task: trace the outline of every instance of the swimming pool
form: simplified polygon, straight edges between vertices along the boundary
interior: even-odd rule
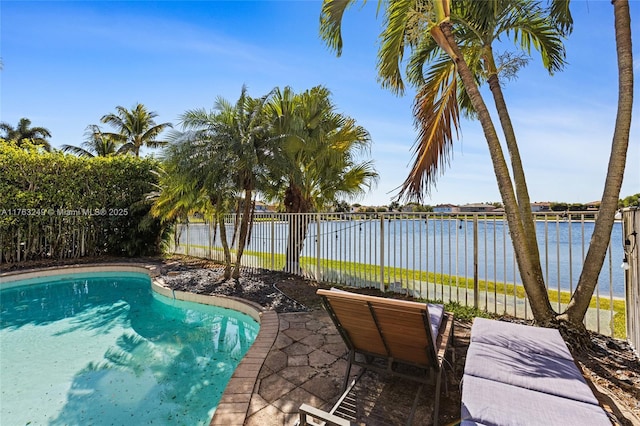
[[[154,424],[207,425],[234,370],[257,336],[259,325],[253,318],[237,311],[171,299],[152,291],[149,275],[129,272],[99,272],[47,277],[22,281],[16,286],[0,290],[0,423],[14,425],[53,425],[80,424],[107,425]]]

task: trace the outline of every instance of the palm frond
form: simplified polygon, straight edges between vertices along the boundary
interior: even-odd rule
[[[555,25],[550,21],[549,17],[540,10],[532,7],[525,8],[523,7],[516,16],[509,20],[505,21],[500,30],[513,37],[515,44],[519,43],[523,50],[530,54],[532,47],[539,51],[544,67],[551,73],[562,70],[565,64],[566,54],[562,38]]]
[[[429,37],[423,37],[413,50],[409,59],[406,72],[408,81],[415,86],[421,86],[424,82],[424,68],[426,64],[430,64],[441,52],[440,48],[433,38]]]
[[[400,94],[404,92],[404,86],[400,69],[400,65],[403,61],[406,32],[407,30],[407,17],[412,10],[414,0],[397,0],[386,4],[384,29],[380,36],[381,40],[381,44],[378,54],[378,70],[382,86]]]
[[[442,173],[444,167],[449,160],[454,139],[453,134],[454,129],[457,138],[459,131],[459,107],[457,99],[458,94],[457,77],[455,67],[452,61],[442,61],[439,67],[434,67],[425,84],[416,95],[414,106],[414,115],[419,132],[415,147],[414,155],[415,159],[409,175],[399,189],[398,198],[414,199],[421,201],[424,195],[430,193],[431,187],[435,184],[438,172]]]
[[[341,56],[342,53],[343,43],[341,27],[343,15],[347,8],[351,6],[356,0],[324,0],[322,6],[320,17],[320,36],[332,50],[336,52],[337,56]]]
[[[83,148],[71,145],[66,144],[61,146],[61,151],[71,153],[80,157],[83,157],[90,158],[94,157],[94,154]]]
[[[573,19],[569,8],[570,0],[550,0],[550,12],[549,14],[554,23],[561,32],[562,36],[568,36],[573,30]]]

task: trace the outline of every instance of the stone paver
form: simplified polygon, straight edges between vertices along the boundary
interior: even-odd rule
[[[231,380],[210,425],[236,424],[268,426],[292,426],[298,418],[298,408],[303,402],[319,408],[328,409],[333,405],[340,395],[346,364],[345,358],[346,348],[327,314],[323,310],[307,313],[291,313],[269,316],[267,325],[262,322],[259,336]],[[264,331],[267,338],[258,342]]]
[[[274,350],[265,358],[264,366],[268,367],[271,371],[277,372],[281,370],[287,366],[288,362],[288,357],[286,353],[282,351],[278,350]]]
[[[302,355],[306,355],[313,351],[313,348],[297,341],[287,347],[281,350],[286,353],[289,357]]]
[[[317,375],[310,380],[304,383],[302,387],[314,395],[326,401],[331,400],[337,392],[340,393],[342,383],[341,380],[334,376],[325,376]]]
[[[299,386],[310,379],[317,374],[317,369],[308,365],[301,366],[294,366],[288,367],[282,370],[279,374],[288,381],[293,383]]]

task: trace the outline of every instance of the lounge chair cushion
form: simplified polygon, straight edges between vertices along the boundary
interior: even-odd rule
[[[474,376],[536,391],[597,405],[598,402],[573,360],[523,352],[517,352],[503,347],[486,344],[475,341],[468,349],[465,367],[465,375]]]
[[[516,426],[524,425],[528,426],[581,425],[599,426],[604,425],[610,426],[611,424],[603,410],[597,405],[577,401],[573,399],[561,398],[549,394],[465,374],[463,378],[461,417],[464,425],[483,424],[497,426],[503,425]]]
[[[432,333],[434,339],[434,343],[438,336],[444,313],[444,306],[440,304],[434,304],[428,303],[427,307],[429,314],[430,321]]]
[[[517,352],[537,354],[573,360],[571,355],[564,341],[557,330],[523,325],[500,321],[491,320],[483,318],[475,318],[472,327],[471,342],[485,343],[510,349]]]

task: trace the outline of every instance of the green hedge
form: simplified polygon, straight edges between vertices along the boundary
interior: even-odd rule
[[[158,166],[156,161],[127,155],[108,157],[82,158],[59,152],[45,152],[36,148],[24,149],[0,140],[0,250],[2,263],[43,258],[69,258],[100,255],[132,256],[151,255],[159,253],[166,231],[158,220],[152,219],[148,213],[151,205],[145,198],[154,188],[158,178],[152,171]]]

